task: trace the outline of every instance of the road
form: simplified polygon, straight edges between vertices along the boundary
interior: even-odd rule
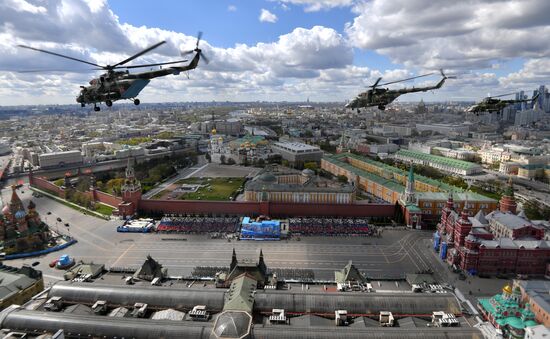
[[[33,172],[37,175],[51,179],[55,179],[64,177],[66,172],[70,172],[76,174],[79,168],[83,172],[90,170],[93,172],[100,172],[123,168],[127,167],[128,158],[122,159],[110,160],[93,163],[83,163],[71,165],[71,164],[63,167],[59,167],[42,169],[37,169]],[[171,156],[175,154],[180,154],[194,150],[190,148],[186,148],[173,151],[151,154],[137,156],[132,158],[139,163],[153,159],[167,156]],[[19,178],[28,176],[28,172],[22,172],[20,173],[13,173],[9,174],[8,178]]]
[[[414,272],[425,267],[416,257],[416,253],[406,247],[420,239],[427,239],[430,234],[405,231],[386,231],[382,238],[360,237],[302,237],[300,241],[296,240],[273,242],[234,241],[230,242],[224,239],[210,239],[205,235],[180,235],[117,233],[116,226],[120,224],[119,220],[107,221],[83,214],[46,197],[33,198],[37,206],[37,210],[51,227],[76,238],[78,243],[61,252],[52,253],[38,258],[19,259],[5,262],[10,265],[29,264],[36,261],[40,261],[38,268],[43,271],[47,279],[62,278],[62,272],[49,267],[48,263],[57,258],[62,254],[68,254],[79,260],[91,261],[109,266],[139,267],[149,254],[168,268],[170,275],[189,275],[195,266],[229,266],[232,248],[237,251],[238,257],[257,259],[261,248],[268,266],[275,268],[301,268],[314,270],[318,279],[334,279],[334,270],[342,269],[350,259],[360,269],[371,275],[400,275],[404,272]],[[25,207],[32,196],[26,185],[18,191]],[[11,189],[4,189],[2,193],[6,202],[10,199]],[[187,241],[177,241],[163,240],[163,239],[183,238]],[[65,227],[63,223],[69,223],[70,227]],[[49,210],[52,214],[46,215]],[[57,221],[58,216],[62,222]]]
[[[431,247],[432,232],[409,230],[384,230],[381,238],[369,237],[303,237],[299,240],[267,242],[242,241],[219,239],[210,239],[205,235],[193,235],[116,233],[116,226],[120,225],[120,220],[107,221],[86,215],[46,197],[33,198],[26,184],[17,192],[26,207],[31,197],[35,202],[39,213],[50,226],[62,233],[71,235],[79,242],[62,251],[39,257],[5,261],[9,265],[19,266],[39,261],[37,268],[43,271],[46,283],[50,283],[58,279],[62,279],[62,271],[48,267],[49,263],[63,254],[68,254],[79,260],[105,264],[107,268],[112,266],[138,268],[149,254],[167,268],[170,276],[189,276],[195,266],[229,266],[233,247],[239,258],[250,258],[256,260],[262,249],[266,263],[270,268],[295,268],[310,269],[314,271],[316,279],[327,280],[334,280],[334,271],[342,269],[350,260],[363,272],[376,279],[384,277],[394,277],[423,270],[432,269],[438,281],[451,283],[458,287],[475,303],[475,297],[493,295],[497,293],[507,281],[496,279],[482,279],[470,276],[466,281],[460,281],[437,256]],[[8,203],[11,195],[11,188],[2,189],[3,201]],[[69,228],[65,227],[64,223],[69,223]],[[63,221],[57,222],[58,216]]]

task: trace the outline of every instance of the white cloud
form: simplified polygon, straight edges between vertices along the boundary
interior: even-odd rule
[[[46,103],[73,103],[80,85],[86,85],[89,80],[99,74],[86,65],[53,56],[15,47],[14,44],[25,44],[68,55],[100,64],[113,64],[144,48],[165,39],[168,43],[132,63],[158,62],[179,59],[179,51],[192,49],[196,41],[196,36],[161,29],[120,23],[117,16],[106,6],[97,1],[93,11],[89,4],[94,0],[53,0],[46,5],[47,13],[17,12],[0,6],[0,22],[5,19],[5,24],[0,26],[0,100],[1,104]],[[211,60],[210,64],[200,63],[197,69],[189,72],[190,79],[182,75],[165,77],[153,80],[140,95],[143,102],[202,100],[303,100],[300,89],[308,87],[308,95],[314,100],[342,100],[354,94],[362,85],[356,86],[354,81],[340,81],[342,88],[338,88],[339,82],[328,79],[325,74],[335,74],[340,70],[340,78],[356,79],[358,68],[352,68],[353,50],[344,37],[332,28],[315,26],[310,28],[297,28],[271,42],[263,42],[252,45],[238,44],[231,48],[219,48],[208,43],[208,35],[201,42],[201,48]],[[67,71],[50,73],[15,73],[11,70],[48,69]],[[88,28],[85,35],[81,26]],[[74,16],[66,15],[72,11]]]
[[[337,7],[347,7],[352,6],[355,2],[355,0],[278,0],[284,5],[286,3],[295,5],[304,6],[304,10],[307,12],[312,12],[331,9]]]
[[[47,11],[45,7],[41,6],[36,6],[24,0],[5,0],[6,2],[6,6],[10,7],[14,10],[18,12],[26,12],[36,14],[40,13],[44,13]]]
[[[501,86],[516,90],[524,90],[531,89],[536,86],[547,83],[550,78],[550,58],[541,58],[537,59],[531,59],[527,61],[519,71],[511,73],[498,79]]]
[[[495,63],[517,57],[537,58],[550,56],[550,45],[542,43],[538,37],[550,35],[550,2],[546,0],[469,0],[464,1],[448,0],[435,1],[429,0],[399,0],[393,1],[373,0],[359,3],[353,8],[358,17],[347,25],[346,32],[354,45],[364,49],[371,49],[388,56],[396,63],[401,63],[408,67],[467,69],[489,68]]]
[[[234,5],[229,5],[227,9],[229,12],[233,12],[237,11],[237,7]]]
[[[273,23],[277,22],[278,18],[276,15],[265,9],[261,9],[259,20],[261,22],[266,22]]]
[[[240,100],[303,100],[342,101],[353,97],[381,76],[388,82],[413,75],[412,70],[444,68],[450,72],[454,69],[472,69],[455,80],[449,80],[441,90],[435,91],[435,98],[477,98],[489,92],[496,93],[504,88],[528,90],[531,85],[550,81],[549,45],[545,44],[543,37],[548,35],[549,18],[542,14],[550,5],[528,0],[518,7],[510,0],[492,0],[499,10],[489,15],[490,5],[478,1],[479,6],[472,6],[473,0],[467,0],[469,7],[458,1],[433,5],[427,0],[395,0],[403,3],[374,0],[353,7],[357,18],[347,27],[348,41],[333,28],[320,26],[297,28],[272,40],[249,45],[238,44],[227,49],[209,45],[207,33],[199,46],[212,61],[207,65],[201,62],[196,70],[189,72],[190,79],[183,75],[155,79],[140,95],[141,101]],[[196,39],[192,31],[186,34],[153,27],[137,26],[120,22],[104,0],[59,0],[39,1],[0,0],[0,101],[3,105],[31,103],[73,103],[80,86],[99,74],[83,64],[15,47],[16,44],[27,44],[103,64],[113,64],[144,48],[165,39],[167,44],[142,57],[133,63],[159,62],[178,59],[180,51],[193,49]],[[376,51],[403,65],[381,72],[371,67],[353,65],[353,46]],[[501,74],[507,59],[518,57],[528,60],[522,69],[507,76],[497,76],[494,72]],[[12,70],[45,69],[79,71],[74,73],[65,72],[20,74]],[[424,93],[419,95],[406,95],[403,100],[425,99],[432,94]],[[439,79],[435,76],[413,84],[433,84]],[[451,14],[438,8],[448,5]],[[520,14],[526,17],[525,23],[518,18]],[[306,1],[292,4],[309,5]]]

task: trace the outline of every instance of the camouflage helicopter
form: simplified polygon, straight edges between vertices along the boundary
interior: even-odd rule
[[[517,103],[530,102],[534,102],[538,98],[539,94],[530,99],[521,99],[513,100],[515,99],[508,100],[496,99],[498,98],[511,95],[516,93],[510,93],[494,96],[489,96],[485,98],[480,102],[473,105],[467,109],[467,112],[472,113],[478,115],[483,112],[495,113],[499,113],[506,107],[513,104]]]
[[[377,106],[379,110],[384,110],[386,106],[392,102],[398,97],[404,94],[418,92],[424,92],[430,90],[441,88],[446,79],[451,79],[456,77],[446,76],[441,69],[440,71],[442,78],[436,85],[424,87],[416,87],[391,90],[387,88],[377,88],[377,87],[411,80],[431,75],[434,73],[430,73],[395,81],[379,84],[382,78],[378,78],[373,85],[369,86],[371,89],[361,93],[344,107],[348,108],[356,109],[360,112],[359,108]]]
[[[182,72],[188,71],[196,68],[201,57],[207,63],[210,61],[203,55],[199,45],[202,33],[198,33],[195,49],[181,53],[182,56],[187,54],[196,53],[190,63],[185,66],[170,66],[162,69],[162,66],[175,64],[188,61],[184,60],[147,64],[124,66],[127,63],[149,52],[166,43],[166,41],[162,41],[147,48],[122,61],[112,65],[102,65],[45,50],[23,45],[18,45],[20,47],[64,58],[94,66],[106,72],[89,82],[89,86],[81,86],[81,91],[75,100],[84,107],[88,104],[94,104],[94,111],[100,111],[100,107],[97,106],[98,103],[105,102],[106,106],[111,107],[114,101],[125,99],[133,100],[134,105],[139,105],[140,101],[137,97],[140,92],[147,86],[151,79],[172,74],[177,76]],[[160,65],[160,69],[131,74],[128,69],[147,67],[152,67]]]

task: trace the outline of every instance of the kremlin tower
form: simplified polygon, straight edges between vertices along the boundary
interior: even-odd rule
[[[506,213],[510,213],[515,214],[517,210],[517,204],[515,200],[513,187],[513,183],[511,177],[510,177],[506,188],[503,193],[503,194],[499,203],[499,208],[501,212]]]
[[[128,216],[133,216],[137,211],[139,202],[142,194],[140,182],[135,178],[135,172],[129,157],[126,172],[126,177],[121,189],[122,196],[123,202],[118,206],[120,214],[125,217]]]

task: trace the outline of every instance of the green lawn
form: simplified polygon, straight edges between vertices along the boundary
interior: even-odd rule
[[[95,206],[95,212],[97,212],[101,214],[109,216],[113,214],[112,213],[114,209],[113,207],[100,203],[96,203]]]
[[[238,178],[191,178],[178,181],[177,184],[201,184],[201,187],[195,192],[182,194],[177,198],[180,200],[205,200],[224,201],[228,201],[242,185],[246,179],[237,177]]]

